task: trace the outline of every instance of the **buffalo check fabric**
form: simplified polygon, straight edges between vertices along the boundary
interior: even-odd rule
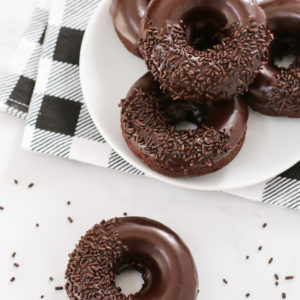
[[[82,95],[79,76],[79,55],[84,32],[93,13],[100,0],[39,0],[31,21],[18,48],[16,55],[1,82],[0,91],[0,110],[25,119],[25,129],[23,143],[25,149],[55,156],[72,159],[134,174],[143,175],[143,173],[132,166],[116,153],[106,142],[96,128],[90,117]],[[227,192],[249,199],[296,209],[300,207],[300,162],[294,167],[280,175],[266,182],[245,189],[228,191]]]

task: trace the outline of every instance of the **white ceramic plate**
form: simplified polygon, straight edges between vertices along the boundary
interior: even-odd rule
[[[85,100],[91,115],[97,127],[108,143],[126,160],[149,176],[168,183],[183,187],[201,190],[222,190],[246,187],[266,180],[284,171],[300,160],[300,119],[275,118],[268,117],[251,111],[248,126],[246,141],[240,153],[228,166],[213,174],[192,178],[182,178],[176,179],[167,177],[153,171],[136,158],[128,148],[122,136],[120,126],[120,110],[118,106],[120,99],[125,97],[129,89],[135,81],[147,71],[144,62],[130,54],[120,42],[115,32],[109,10],[111,0],[102,0],[91,21],[85,34],[82,49],[80,63],[81,81]]]

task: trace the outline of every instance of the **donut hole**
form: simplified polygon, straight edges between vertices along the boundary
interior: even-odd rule
[[[211,8],[194,8],[183,16],[183,21],[185,26],[186,38],[189,45],[198,50],[205,50],[211,48],[216,44],[220,43],[221,33],[222,29],[226,26],[227,21],[224,15],[218,11]]]
[[[179,102],[174,102],[168,105],[165,110],[167,117],[171,119],[176,130],[188,130],[192,129],[193,130],[201,126],[202,122],[202,113],[199,107],[199,106],[189,103],[183,102],[177,101]]]
[[[116,275],[116,284],[117,288],[120,288],[123,294],[127,296],[131,294],[133,295],[139,292],[142,288],[144,284],[144,280],[143,279],[142,274],[140,271],[133,269],[126,269],[123,271],[121,271],[121,273]]]
[[[271,56],[270,63],[276,68],[282,68],[287,69],[296,61],[297,57],[300,57],[300,42],[299,38],[300,32],[300,21],[298,20],[290,19],[274,19],[270,20],[270,28],[274,36],[274,40],[271,45]]]

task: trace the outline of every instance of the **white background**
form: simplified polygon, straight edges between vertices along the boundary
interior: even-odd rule
[[[64,284],[64,273],[69,254],[82,234],[95,223],[102,219],[121,215],[125,210],[130,215],[136,215],[152,217],[166,224],[179,233],[192,250],[198,267],[200,283],[200,293],[198,299],[213,300],[233,300],[244,299],[247,292],[252,293],[249,299],[262,300],[280,300],[282,292],[286,292],[288,300],[300,300],[300,217],[299,213],[259,204],[219,193],[208,193],[185,190],[154,181],[148,178],[136,177],[96,167],[26,152],[20,150],[23,128],[23,121],[1,114],[0,119],[0,206],[6,207],[0,214],[0,300],[28,300],[39,299],[42,294],[48,299],[54,300],[67,299],[64,291],[58,292],[54,290],[55,286]],[[0,0],[0,74],[11,57],[32,10],[34,0]],[[281,279],[279,287],[274,286],[274,273],[278,273]],[[289,274],[296,275],[295,280],[287,282],[282,278]],[[73,225],[67,222],[68,215],[74,219]],[[227,286],[221,282],[225,277],[230,282]],[[27,185],[32,182],[36,183],[32,189],[28,189]],[[270,266],[267,262],[271,256],[275,260]],[[21,265],[18,269],[12,266],[14,261]],[[16,259],[12,259],[10,254],[17,251]],[[269,224],[265,230],[261,226],[265,221]],[[17,278],[12,284],[9,279],[13,276]],[[19,180],[18,186],[12,182],[15,178]],[[54,276],[54,282],[49,282],[49,276]],[[66,205],[66,201],[72,201],[71,207]],[[260,245],[264,247],[260,253],[257,249]],[[246,255],[250,255],[249,261],[244,260]],[[36,223],[40,224],[39,228],[34,227]]]

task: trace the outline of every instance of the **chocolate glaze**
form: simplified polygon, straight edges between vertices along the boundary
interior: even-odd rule
[[[136,56],[141,57],[139,50],[138,43],[139,33],[141,22],[147,8],[148,4],[150,0],[112,0],[111,8],[111,12],[113,19],[115,29],[121,41],[128,50]]]
[[[123,254],[120,266],[133,262],[143,264],[143,276],[145,283],[141,291],[133,297],[134,300],[148,300],[152,299],[173,300],[195,300],[197,295],[198,287],[198,279],[195,264],[191,254],[188,248],[176,233],[165,226],[153,220],[139,217],[128,217],[124,218],[120,218],[118,223],[113,229],[118,235],[121,242],[128,248],[127,252]]]
[[[225,26],[229,27],[234,23],[239,22],[241,27],[249,25],[249,17],[254,17],[259,25],[260,24],[267,25],[265,14],[257,5],[257,1],[241,0],[194,0],[190,1],[174,0],[163,0],[165,1],[155,0],[150,3],[143,21],[143,27],[148,21],[153,21],[152,25],[156,27],[162,27],[167,24],[177,24],[182,20],[189,22],[189,17],[193,15],[193,10],[197,13],[202,12],[209,15],[215,16],[214,21],[218,23],[217,26],[220,28]],[[140,33],[144,35],[144,32]]]
[[[224,166],[231,161],[240,149],[246,130],[248,115],[248,110],[244,101],[239,97],[235,97],[231,100],[214,102],[197,105],[184,102],[175,102],[170,98],[168,94],[163,94],[160,89],[159,84],[153,80],[153,77],[149,71],[133,85],[122,105],[121,121],[123,134],[126,141],[130,149],[151,168],[168,176],[176,177],[179,176],[197,176],[212,172]],[[164,160],[158,159],[155,154],[151,154],[147,149],[147,145],[143,142],[139,143],[133,135],[126,134],[128,124],[131,124],[130,118],[138,118],[133,113],[128,120],[126,108],[130,103],[130,97],[138,90],[142,90],[145,94],[150,95],[154,93],[160,104],[158,109],[161,111],[154,111],[153,115],[163,112],[167,120],[166,132],[180,119],[187,119],[197,124],[199,128],[207,127],[212,128],[216,134],[221,133],[225,133],[228,138],[228,149],[212,158],[211,164],[207,165],[204,160],[197,162],[192,166],[183,159],[179,158],[173,159],[172,156],[176,151],[169,153]],[[137,134],[146,139],[151,138],[153,146],[158,148],[158,153],[161,142],[160,138],[167,133],[163,133],[157,137],[152,128],[135,128]],[[196,152],[197,147],[202,147],[194,142],[199,142],[198,138],[191,138],[191,144]],[[180,148],[180,141],[179,139],[178,144],[175,148]],[[142,99],[139,101],[145,101],[145,106],[148,99]],[[191,132],[196,135],[197,129]]]
[[[83,300],[89,299],[98,300],[106,299],[117,300],[195,300],[198,293],[198,277],[196,267],[191,252],[179,236],[170,229],[157,221],[142,217],[125,217],[116,218],[97,224],[83,236],[71,254],[65,276],[67,280],[66,285],[66,290],[70,299]],[[115,276],[126,269],[135,269],[141,272],[144,282],[142,288],[134,295],[125,296],[116,286]]]
[[[199,102],[225,100],[244,93],[253,81],[259,69],[269,59],[269,46],[271,39],[265,14],[255,1],[241,0],[189,0],[185,1],[179,0],[152,0],[143,19],[140,34],[140,50],[148,68],[152,73],[154,77],[160,84],[163,91],[169,91],[174,100],[180,99],[191,102]]]
[[[274,34],[274,41],[271,46],[271,57],[269,63],[263,66],[253,84],[249,88],[249,93],[244,96],[252,108],[264,114],[274,116],[300,117],[300,106],[299,93],[289,92],[288,87],[294,76],[295,84],[294,88],[300,87],[300,75],[296,76],[291,72],[296,72],[294,69],[297,62],[286,69],[277,67],[274,63],[274,58],[280,58],[287,54],[293,54],[300,57],[300,0],[273,0],[266,1],[261,4],[267,16],[271,32]],[[289,101],[289,106],[281,107],[279,101],[274,101],[274,96],[282,95],[285,99]],[[286,74],[285,79],[281,74],[282,72]],[[288,79],[289,71],[292,77]],[[298,62],[298,68],[300,67],[300,63]]]

